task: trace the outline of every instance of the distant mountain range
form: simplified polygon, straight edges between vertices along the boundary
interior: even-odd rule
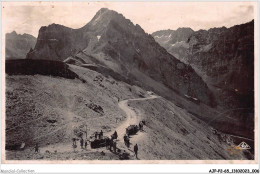
[[[177,44],[181,44],[183,42],[187,41],[187,39],[195,32],[190,28],[178,28],[177,30],[173,30],[167,29],[169,30],[163,30],[157,31],[153,33],[152,34],[152,35],[158,43],[169,51],[170,48],[175,46]]]
[[[86,25],[79,29],[73,29],[63,26],[55,24],[43,27],[39,30],[39,34],[36,45],[33,51],[27,55],[29,59],[42,59],[66,61],[73,60],[82,64],[98,64],[107,67],[120,74],[147,87],[166,95],[165,89],[176,92],[183,96],[187,95],[209,105],[213,103],[210,92],[207,86],[189,65],[186,65],[170,54],[155,41],[152,36],[148,34],[138,25],[134,25],[130,20],[125,18],[123,15],[111,10],[103,8],[99,10],[92,20]],[[167,96],[172,96],[168,92]],[[164,89],[160,86],[167,87]]]
[[[5,49],[6,59],[21,59],[26,58],[27,53],[28,53],[31,48],[34,48],[37,39],[33,36],[28,34],[22,34],[24,35],[18,34],[14,31],[10,33],[7,33],[6,36],[6,47]]]
[[[192,66],[208,85],[218,91],[223,90],[230,93],[235,96],[238,95],[245,95],[245,98],[240,101],[228,101],[228,99],[224,99],[224,106],[232,107],[237,107],[237,102],[241,102],[241,107],[252,107],[253,100],[254,80],[254,21],[244,24],[235,26],[228,29],[224,27],[220,28],[214,28],[207,30],[200,30],[196,32],[186,28],[181,28],[175,31],[173,30],[166,30],[158,31],[152,34],[156,41],[162,46],[167,49],[167,51],[186,64]],[[246,96],[250,98],[249,102]],[[173,34],[175,39],[172,39]]]
[[[232,116],[237,116],[239,112],[239,117],[246,122],[247,126],[253,128],[254,108],[254,21],[228,28],[224,27],[220,28],[214,28],[207,30],[200,30],[195,32],[190,29],[182,28],[175,31],[171,30],[166,30],[158,31],[152,34],[156,41],[170,53],[187,65],[192,66],[195,71],[200,75],[214,94],[219,106],[221,106],[225,111],[230,110],[227,114]],[[177,41],[171,38],[175,33]]]

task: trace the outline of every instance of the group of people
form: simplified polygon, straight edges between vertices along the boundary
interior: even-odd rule
[[[102,130],[99,132],[95,132],[95,138],[98,139],[102,139],[103,137],[103,131]]]
[[[118,135],[116,131],[111,135],[111,139],[109,138],[106,139],[106,148],[115,153],[117,152],[117,143],[116,139],[118,138]],[[87,149],[88,142],[81,137],[80,140],[80,143],[81,149]],[[130,146],[130,141],[129,137],[125,134],[124,136],[124,140],[125,144],[129,149]],[[100,133],[96,132],[95,134],[95,138],[99,138],[99,139],[103,138],[103,132],[102,129]],[[73,143],[72,145],[74,149],[74,151],[77,147],[77,140],[79,140],[80,139],[74,138],[72,138]],[[137,155],[138,151],[138,147],[137,143],[134,147],[134,151],[136,158],[138,158]],[[39,146],[37,142],[34,148],[35,149],[35,153],[38,153],[39,151]],[[139,125],[140,127],[140,124]]]
[[[111,135],[111,139],[107,138],[109,139],[106,139],[106,148],[115,153],[117,152],[117,142],[116,140],[118,136],[116,131],[115,130],[114,134]],[[129,148],[130,146],[130,140],[128,136],[126,135],[124,135],[124,141],[127,147]],[[134,147],[134,152],[137,159],[138,157],[138,147],[137,143]]]
[[[111,135],[111,139],[107,138],[106,141],[106,148],[115,153],[117,152],[117,144],[116,140],[118,137],[118,135],[116,131]],[[83,141],[85,140],[81,137],[80,142],[81,149],[85,148],[86,150],[88,145],[87,140]],[[130,140],[128,136],[126,135],[124,135],[124,140],[125,144],[129,149],[130,144]],[[73,145],[72,145],[75,151],[75,148],[77,148],[77,138],[73,138],[72,141],[73,141]],[[137,159],[138,157],[137,158],[138,151],[138,147],[137,143],[134,147],[134,152]],[[34,148],[35,149],[35,153],[38,153],[39,151],[39,146],[37,142]],[[99,134],[99,138],[102,138],[103,136],[103,132],[101,129],[101,132]],[[97,138],[96,135],[95,133],[95,138]]]
[[[110,150],[111,152],[113,147],[113,152],[116,153],[117,145],[116,139],[118,138],[118,135],[116,131],[111,135],[111,136],[110,140],[108,137],[106,140],[106,148]]]
[[[85,142],[81,136],[80,143],[82,150],[84,146],[85,150],[86,149],[88,144],[87,141],[87,140],[86,138]],[[95,139],[102,139],[103,137],[103,131],[102,130],[99,132],[95,132]],[[73,143],[73,147],[76,146],[76,141],[74,138]]]
[[[83,145],[86,150],[87,146],[88,144],[86,139],[84,143],[84,141],[82,137],[80,140],[81,149],[83,149]]]
[[[84,140],[81,136],[80,143],[81,149],[85,148],[86,149],[88,144],[86,139],[84,142]],[[77,143],[76,143],[78,139],[77,138],[73,138],[72,141],[73,141],[73,145],[72,146],[74,149],[77,148]]]

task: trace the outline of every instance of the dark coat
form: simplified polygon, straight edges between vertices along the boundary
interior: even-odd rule
[[[138,147],[137,143],[134,147],[134,152],[137,152],[138,151]]]

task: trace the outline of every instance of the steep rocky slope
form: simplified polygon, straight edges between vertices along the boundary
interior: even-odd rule
[[[205,81],[215,87],[228,92],[237,97],[242,97],[236,101],[225,101],[223,105],[227,105],[232,108],[240,105],[240,107],[253,107],[254,81],[254,22],[252,21],[249,23],[235,26],[228,29],[224,28],[212,29],[208,31],[199,31],[189,38],[189,55],[187,58],[187,62],[195,68],[195,67],[202,76]]]
[[[214,101],[208,87],[190,66],[184,64],[171,55],[154,40],[152,36],[146,33],[139,25],[135,25],[129,20],[119,13],[104,8],[99,10],[92,20],[86,25],[79,29],[72,29],[62,26],[54,24],[40,29],[35,49],[27,56],[31,59],[42,59],[63,60],[67,61],[71,60],[75,61],[79,64],[92,63],[102,65],[107,67],[133,81],[138,81],[141,85],[159,92],[162,95],[166,95],[170,96],[172,94],[163,94],[160,88],[156,87],[152,81],[155,81],[163,84],[172,90],[183,96],[187,95],[204,103],[212,105]],[[149,81],[144,79],[152,79]]]
[[[222,138],[223,135],[214,134],[210,126],[185,110],[162,98],[156,98],[158,99],[143,101],[131,101],[129,105],[137,110],[142,117],[147,122],[143,139],[139,145],[142,150],[139,156],[145,159],[177,159],[181,160],[212,159],[246,159],[246,154],[249,154],[250,158],[255,158],[251,156],[249,151],[241,151],[238,153],[231,154],[229,150],[230,146],[227,140]]]
[[[11,160],[109,160],[119,160],[118,155],[111,152],[105,148],[95,149],[82,149],[78,146],[75,150],[72,147],[72,138],[76,136],[87,125],[88,133],[88,137],[94,132],[103,129],[105,135],[111,135],[115,129],[125,121],[127,115],[119,108],[119,102],[126,99],[138,98],[142,98],[149,95],[146,91],[138,87],[129,85],[123,82],[114,79],[91,70],[81,67],[70,65],[68,69],[84,80],[72,79],[56,76],[33,74],[35,75],[6,75],[6,159]],[[213,133],[207,124],[185,110],[175,105],[166,99],[159,97],[158,99],[130,101],[128,104],[136,114],[139,120],[146,120],[146,125],[143,132],[139,132],[130,138],[131,143],[130,150],[123,146],[119,146],[123,142],[118,141],[118,146],[126,150],[132,153],[134,142],[139,144],[139,159],[144,160],[162,160],[223,159],[248,159],[242,151],[236,154],[231,154],[228,150],[231,144],[229,144]],[[19,145],[23,142],[25,143],[25,150],[21,151],[11,150]],[[40,148],[40,152],[36,154],[33,150],[33,146],[38,143]],[[103,109],[96,110],[89,105],[99,106]],[[131,154],[130,159],[134,160],[136,158]]]
[[[118,101],[129,98],[134,98],[144,94],[145,91],[135,86],[131,86],[123,82],[119,82],[108,76],[106,77],[101,74],[91,70],[71,65],[68,69],[79,78],[69,78],[65,75],[59,76],[50,74],[40,75],[38,71],[36,74],[29,75],[22,72],[18,75],[6,75],[6,149],[13,149],[17,144],[18,146],[24,141],[27,147],[31,147],[38,143],[41,147],[47,144],[63,143],[70,142],[74,135],[74,131],[78,130],[81,126],[88,125],[89,135],[96,131],[103,129],[104,133],[110,131],[125,118],[125,113],[118,108]],[[101,109],[97,110],[91,106],[96,106]],[[57,69],[62,67],[56,67]]]
[[[163,30],[157,31],[153,33],[152,34],[152,35],[156,41],[157,42],[162,46],[163,46],[168,52],[170,48],[178,45],[179,44],[186,42],[188,39],[194,32],[191,28],[178,28],[177,30],[173,30],[167,29],[169,30]]]
[[[189,46],[187,42],[187,41],[189,38],[194,32],[191,28],[179,28],[176,30],[162,30],[152,33],[152,35],[156,41],[170,53],[177,58],[182,61],[184,61],[179,57],[186,57],[188,54],[187,49]]]
[[[207,84],[230,92],[234,94],[245,94],[250,95],[252,100],[254,76],[254,22],[252,21],[245,24],[235,26],[228,29],[224,27],[220,28],[214,28],[207,30],[200,30],[194,33],[183,42],[183,44],[175,45],[165,45],[165,42],[161,42],[161,40],[157,39],[158,42],[168,50],[171,54],[176,55],[178,59],[187,64],[191,65]],[[227,102],[223,105],[238,105],[234,102]],[[155,38],[162,36],[157,32],[153,34]],[[250,101],[246,101],[244,105],[251,105]],[[174,46],[174,49],[169,48]]]
[[[170,52],[173,55],[186,64],[191,65],[194,69],[204,80],[215,95],[218,105],[223,109],[224,115],[236,118],[239,125],[232,128],[223,128],[227,131],[234,131],[231,129],[236,129],[235,132],[252,137],[254,128],[254,21],[229,28],[221,27],[223,28],[214,28],[207,30],[200,30],[195,32],[185,41],[177,45],[163,45],[166,43],[156,40]],[[225,127],[224,124],[219,124],[220,127]],[[161,37],[158,34],[156,36]]]
[[[63,61],[66,58],[70,56],[75,54],[77,51],[86,47],[89,41],[88,36],[84,35],[85,34],[81,32],[81,29],[78,30],[69,28],[61,25],[55,24],[51,24],[51,25],[43,27],[40,28],[38,37],[37,38],[37,42],[33,51],[29,53],[28,54],[28,58],[33,59],[57,60]]]
[[[26,58],[27,53],[31,50],[30,49],[34,48],[37,39],[33,36],[28,34],[22,34],[24,35],[18,34],[14,31],[10,33],[7,33],[6,36],[5,55],[6,59],[22,59]]]

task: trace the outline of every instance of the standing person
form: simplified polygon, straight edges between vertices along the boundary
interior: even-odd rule
[[[73,147],[75,153],[75,149],[77,148],[76,142],[76,138],[72,138],[73,143],[72,147]]]
[[[139,128],[142,132],[143,130],[143,123],[141,121],[139,124]]]
[[[36,143],[35,148],[35,153],[38,153],[39,151],[39,147],[38,143]]]
[[[106,140],[106,149],[109,149],[110,143],[110,139],[108,137]]]
[[[130,139],[127,137],[126,141],[127,139],[127,146],[129,149],[130,145]]]
[[[127,145],[127,135],[123,135],[125,136],[123,137],[125,145]]]
[[[85,149],[87,149],[87,144],[88,144],[86,139],[85,142]]]
[[[109,148],[111,152],[113,150],[111,149],[113,145],[113,138],[111,138],[110,143],[110,145]]]
[[[116,131],[114,133],[115,139],[117,139],[118,135]]]
[[[83,147],[84,141],[82,137],[80,140],[81,149],[83,149]]]
[[[102,139],[103,137],[103,131],[101,129],[100,136]]]
[[[138,146],[137,143],[134,147],[134,151],[136,156],[136,159],[138,159],[137,155],[138,151]]]
[[[117,146],[116,141],[114,141],[113,144],[113,150],[115,154],[116,152],[116,144]]]
[[[76,138],[74,138],[72,139],[73,143],[73,146],[76,146]]]

